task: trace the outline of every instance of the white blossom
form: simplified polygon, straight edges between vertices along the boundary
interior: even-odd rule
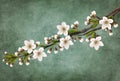
[[[19,53],[20,52],[24,49],[20,47],[18,49]]]
[[[48,52],[50,55],[51,51],[52,50],[47,50],[47,54]]]
[[[89,42],[90,41],[89,38],[86,38],[86,42]]]
[[[13,64],[10,64],[10,67],[13,67]]]
[[[60,46],[66,48],[64,49],[68,49],[70,45],[73,45],[73,41],[72,43],[70,36],[66,36],[65,38],[61,38],[60,41],[60,45],[59,43]]]
[[[19,65],[23,65],[23,61],[22,63],[20,60]]]
[[[24,42],[25,46],[23,46],[23,49],[28,51],[28,53],[31,53],[33,50],[34,49],[36,48],[36,45],[35,45],[33,40],[27,41],[29,40],[25,40]]]
[[[30,63],[31,62],[26,62],[26,65],[29,65]]]
[[[44,48],[40,47],[42,48],[37,49],[39,50],[34,50],[33,53],[33,58],[35,59],[39,59],[37,60],[42,61],[43,57],[47,57],[47,55],[44,51]]]
[[[79,25],[79,23],[80,22],[76,21],[75,20],[74,25]]]
[[[91,16],[96,16],[96,11],[92,11],[90,15]]]
[[[82,38],[78,40],[81,42],[83,42],[85,40]]]
[[[9,52],[5,51],[4,54],[7,54]]]
[[[113,34],[112,30],[109,31],[109,36],[112,36]]]
[[[15,55],[18,56],[18,52],[15,52]]]
[[[54,35],[54,38],[57,39],[58,37],[58,35]]]
[[[40,45],[40,42],[38,41],[35,43],[38,45]]]
[[[115,27],[113,28],[117,28],[118,26],[118,24],[116,23],[112,25]]]
[[[103,17],[102,20],[98,21],[100,22],[98,23],[102,25],[102,29],[104,29],[109,28],[107,29],[111,30],[111,23],[113,23],[113,20],[111,19],[106,18],[108,17]]]
[[[90,39],[91,43],[90,44],[90,48],[91,46],[93,48],[94,46],[95,50],[98,50],[100,46],[104,46],[103,42],[101,41],[101,37],[99,36],[100,37],[92,38]]]
[[[87,19],[88,22],[91,18],[90,16],[87,16],[86,20]]]
[[[68,25],[64,22],[62,22],[61,25],[57,25],[58,32],[56,33],[60,35],[63,34],[66,36],[68,35],[69,25]]]
[[[54,53],[57,54],[58,52],[58,50],[54,50]]]

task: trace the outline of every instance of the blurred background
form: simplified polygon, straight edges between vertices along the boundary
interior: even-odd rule
[[[105,46],[100,48],[99,51],[95,51],[95,50],[89,47],[89,43],[84,42],[82,43],[77,42],[67,50],[62,51],[64,52],[60,52],[57,54],[48,54],[48,57],[46,58],[41,62],[40,62],[36,60],[32,60],[30,65],[28,66],[24,65],[20,67],[17,62],[12,69],[8,66],[3,62],[2,63],[2,58],[4,55],[4,51],[8,51],[12,53],[16,51],[18,47],[23,46],[23,41],[25,40],[34,39],[35,41],[39,41],[44,42],[43,39],[46,36],[50,36],[56,34],[57,30],[55,26],[59,24],[63,21],[67,22],[67,24],[71,25],[74,21],[78,20],[80,22],[80,26],[79,29],[83,29],[85,28],[84,21],[85,21],[87,16],[92,12],[90,11],[96,10],[98,16],[102,17],[103,16],[104,16],[119,6],[120,6],[120,0],[0,0],[0,81],[119,81],[120,79],[120,30],[120,26],[118,27],[119,28],[113,30],[114,35],[109,37],[108,32],[102,31],[98,31],[99,35],[101,35],[103,40],[102,40]],[[119,14],[115,16],[115,17],[119,24],[120,25],[120,18],[120,14]]]

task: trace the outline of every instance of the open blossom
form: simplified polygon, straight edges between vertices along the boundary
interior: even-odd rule
[[[73,45],[73,41],[72,43],[70,36],[66,36],[65,38],[61,38],[60,41],[60,45],[59,43],[60,46],[66,48],[64,49],[68,49],[70,45]]]
[[[90,39],[91,43],[90,44],[90,48],[91,46],[93,48],[94,46],[95,50],[98,50],[100,46],[104,46],[103,42],[101,41],[101,37],[99,36],[100,37],[92,38]]]
[[[33,40],[27,41],[29,40],[25,40],[24,43],[26,45],[22,47],[23,49],[28,51],[28,53],[31,53],[33,50],[34,49],[36,48],[36,45],[35,45]]]
[[[57,29],[60,30],[56,33],[60,35],[63,34],[66,36],[68,35],[69,25],[68,25],[64,22],[62,22],[61,25],[57,25]]]
[[[42,61],[43,57],[47,57],[47,55],[44,51],[44,48],[40,47],[42,48],[37,49],[39,50],[34,50],[33,53],[33,58],[35,59],[39,59],[37,60]]]
[[[108,17],[103,17],[103,19],[99,21],[99,25],[100,23],[102,25],[102,29],[104,29],[109,28],[107,29],[111,30],[111,23],[113,23],[113,20],[111,19],[106,18]]]

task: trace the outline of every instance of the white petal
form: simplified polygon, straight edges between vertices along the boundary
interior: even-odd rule
[[[66,26],[66,22],[62,22],[61,25]]]
[[[60,38],[60,41],[63,41],[64,39],[65,38]]]
[[[108,29],[111,30],[111,24],[108,24]]]
[[[89,46],[92,47],[94,47],[94,45],[92,41]]]
[[[109,23],[113,23],[113,20],[111,19],[109,19]]]
[[[69,44],[67,44],[63,47],[65,47],[65,49],[69,49]]]
[[[57,34],[60,35],[63,33],[60,31],[58,31]]]
[[[67,36],[68,35],[68,31],[64,32],[64,35]]]
[[[64,38],[70,40],[71,38],[69,35]]]
[[[26,45],[30,42],[26,40],[24,42],[25,46]]]
[[[38,41],[35,43],[38,45],[40,45],[40,42]]]
[[[104,46],[103,42],[100,41],[99,44],[100,46]]]
[[[103,20],[107,20],[108,18],[107,17],[103,17]]]
[[[96,37],[97,40],[101,40],[102,39],[101,36]]]
[[[74,45],[75,44],[71,41],[69,41],[70,45]]]
[[[33,46],[32,44],[32,49],[35,49],[36,47],[35,43]]]
[[[60,30],[61,29],[61,25],[57,25],[57,29]]]
[[[38,60],[41,61],[42,61],[42,57],[38,57]]]
[[[94,41],[95,39],[96,38],[91,38],[90,41]]]
[[[34,40],[30,40],[30,43],[33,44],[34,44]]]
[[[99,48],[99,46],[97,45],[93,47],[96,49],[94,50],[98,50]]]
[[[70,30],[68,29],[70,28],[68,24],[66,27],[66,30]]]
[[[107,28],[105,25],[102,25],[102,28],[103,30]]]
[[[47,55],[44,51],[42,54],[43,57],[47,57]]]
[[[39,51],[43,52],[44,50],[44,48],[42,47],[38,49],[40,50]]]
[[[74,24],[77,25],[80,23],[77,21],[75,21]]]
[[[22,49],[27,50],[27,47],[25,46],[23,46]],[[19,50],[20,50],[20,49],[19,48]]]
[[[61,41],[59,45],[62,47],[64,46],[64,45]]]
[[[35,59],[38,57],[35,55],[33,55],[32,58]]]
[[[31,49],[27,51],[29,52],[27,53],[30,53],[34,50]]]
[[[103,20],[101,20],[100,19],[99,24],[103,24]]]

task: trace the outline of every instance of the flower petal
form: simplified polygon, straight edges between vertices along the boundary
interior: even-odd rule
[[[94,50],[98,50],[99,48],[99,46],[97,45],[93,47],[96,49]]]
[[[101,40],[102,39],[101,36],[96,37],[97,40]]]
[[[70,45],[74,45],[75,44],[71,41],[69,41]]]
[[[29,48],[28,53],[30,53],[34,50],[30,49]]]
[[[108,24],[108,29],[111,30],[111,24]]]
[[[30,40],[30,43],[33,44],[34,44],[34,40]]]
[[[110,22],[108,23],[113,23],[113,20],[111,19],[107,20]]]
[[[42,57],[38,57],[38,60],[41,61],[42,61]]]
[[[25,40],[24,43],[26,45],[30,42],[27,40]]]
[[[100,41],[99,44],[100,46],[104,46],[103,42]]]
[[[44,48],[42,47],[38,49],[40,50],[39,51],[43,52],[44,50]]]
[[[42,55],[43,57],[47,57],[47,54],[43,52]]]
[[[89,46],[92,47],[94,47],[94,45],[92,41]]]
[[[108,18],[104,16],[103,19],[103,20],[107,20]]]
[[[99,24],[103,24],[103,20],[101,20],[100,19]]]

